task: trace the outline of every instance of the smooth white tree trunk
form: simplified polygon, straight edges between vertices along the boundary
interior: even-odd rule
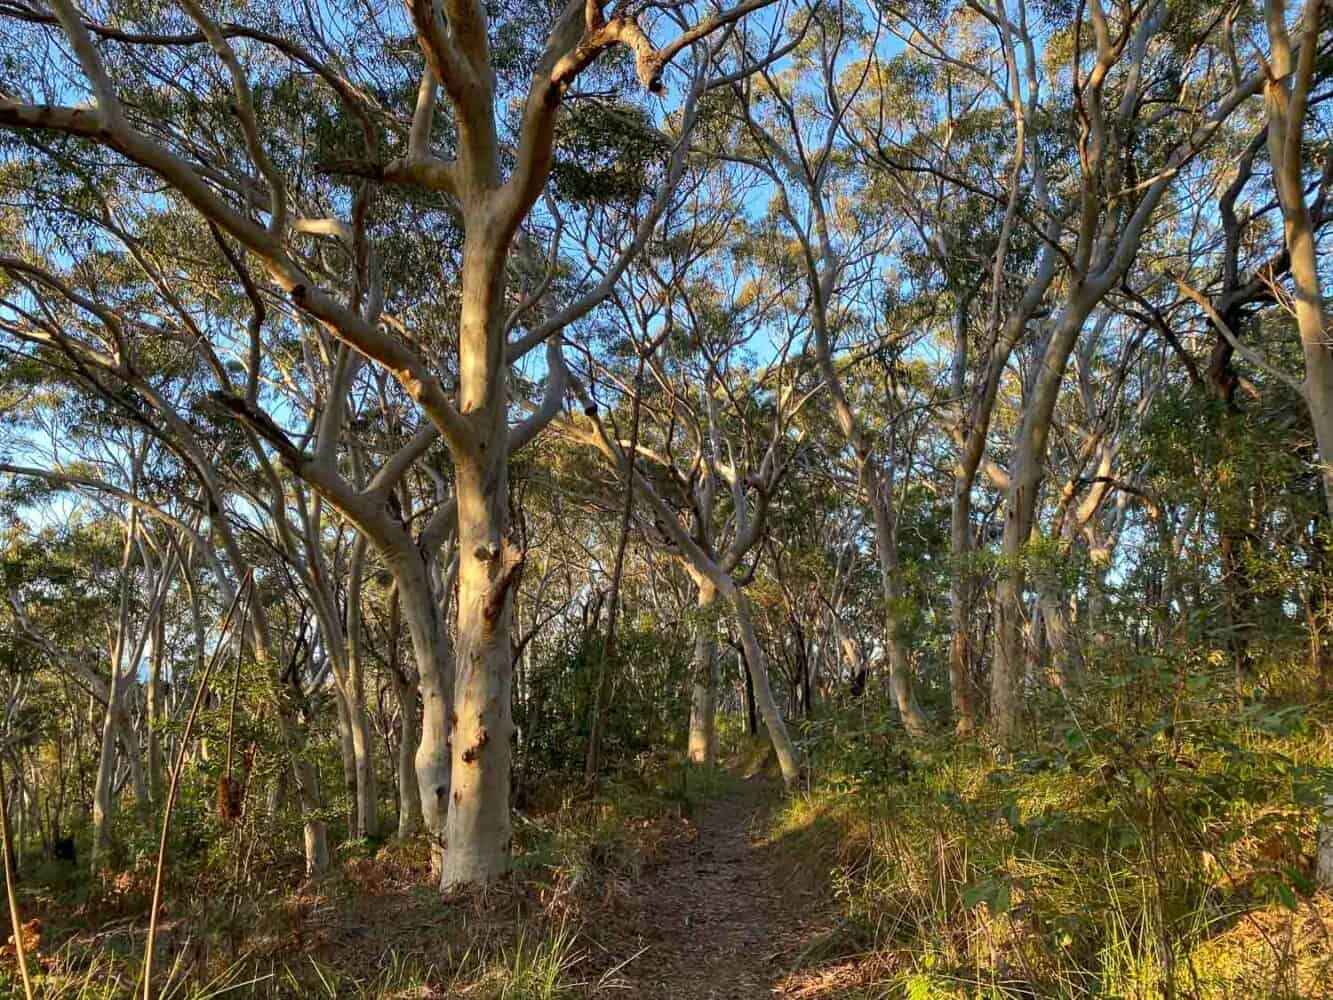
[[[112,846],[110,824],[113,800],[113,786],[115,775],[115,752],[117,736],[116,711],[120,687],[118,676],[119,671],[113,668],[109,692],[110,698],[103,721],[101,740],[93,797],[93,834],[91,861],[94,871]]]
[[[450,745],[453,687],[453,666],[441,628],[436,603],[424,565],[415,553],[407,553],[391,561],[403,613],[418,669],[418,686],[420,694],[420,731],[414,754],[415,782],[423,825],[431,842],[433,871],[438,874],[443,870],[446,841],[446,822],[451,782],[451,760]]]
[[[420,791],[415,765],[419,732],[417,697],[415,687],[395,676],[394,681],[395,694],[399,705],[400,728],[396,759],[398,782],[398,820],[397,835],[399,840],[406,840],[418,832],[423,826]]]

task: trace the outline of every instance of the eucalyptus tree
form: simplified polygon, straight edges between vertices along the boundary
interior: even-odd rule
[[[1068,26],[1074,41],[1070,80],[1077,135],[1048,136],[1058,154],[1072,163],[1067,182],[1038,188],[1038,206],[1050,219],[1042,239],[1058,252],[1058,260],[1048,256],[1040,278],[1028,286],[1025,299],[1035,291],[1052,314],[1042,325],[1042,339],[1011,445],[991,690],[991,704],[996,732],[1003,737],[1015,736],[1022,724],[1024,550],[1035,528],[1052,418],[1068,361],[1088,320],[1108,293],[1124,279],[1159,208],[1180,173],[1235,111],[1263,85],[1260,73],[1236,78],[1207,70],[1174,83],[1155,73],[1154,66],[1175,60],[1183,37],[1192,45],[1220,44],[1221,18],[1199,22],[1193,11],[1172,13],[1160,3],[1142,9],[1121,5],[1109,12],[1095,0],[1089,6],[1093,45],[1089,53],[1082,50],[1082,23]],[[1164,101],[1183,87],[1195,97],[1189,108],[1162,120],[1147,110],[1160,88]],[[1130,141],[1137,129],[1169,126],[1173,137],[1158,148],[1146,150]],[[1021,40],[1030,73],[1039,73],[1031,34],[1005,20],[1000,34]],[[1037,150],[1034,160],[1052,154]]]
[[[1050,499],[1039,545],[1029,554],[1035,595],[1032,614],[1033,658],[1040,663],[1043,645],[1050,655],[1050,675],[1056,685],[1070,691],[1082,677],[1084,634],[1080,634],[1082,622],[1074,622],[1081,582],[1086,588],[1084,609],[1092,629],[1100,630],[1105,613],[1104,580],[1130,504],[1151,503],[1141,484],[1143,469],[1125,457],[1126,445],[1139,434],[1166,381],[1170,352],[1165,342],[1150,350],[1144,345],[1151,328],[1136,319],[1107,311],[1103,312],[1076,347],[1073,359],[1076,392],[1066,394],[1053,416],[1051,478],[1060,484]]]
[[[1319,20],[1317,12],[1297,12],[1262,4],[1241,6],[1233,16],[1223,46],[1234,78],[1239,78],[1246,52],[1256,52],[1265,76],[1263,108],[1248,109],[1236,133],[1210,157],[1219,164],[1190,182],[1214,201],[1207,211],[1193,210],[1186,261],[1164,276],[1144,274],[1127,279],[1125,291],[1134,304],[1129,308],[1169,343],[1192,389],[1214,405],[1207,411],[1211,434],[1235,439],[1229,446],[1240,447],[1263,420],[1265,382],[1281,393],[1294,393],[1314,420],[1321,389],[1322,353],[1301,335],[1302,352],[1310,351],[1304,379],[1292,375],[1274,336],[1283,337],[1288,329],[1277,318],[1279,304],[1294,315],[1295,259],[1306,253],[1306,264],[1301,281],[1307,303],[1311,287],[1318,287],[1319,273],[1308,265],[1308,252],[1294,247],[1315,244],[1333,216],[1328,197],[1333,164],[1319,145],[1305,140],[1308,131],[1327,127],[1318,100],[1302,100],[1300,92],[1316,90],[1327,77],[1322,54],[1328,45],[1310,25]],[[1250,672],[1254,662],[1250,652],[1253,611],[1258,596],[1250,565],[1262,557],[1251,526],[1259,520],[1253,494],[1237,489],[1218,492],[1210,505],[1215,511],[1228,642],[1238,672]],[[1201,313],[1206,329],[1205,350],[1199,353],[1185,317]],[[1297,160],[1306,183],[1297,199],[1288,181],[1282,194],[1284,168],[1289,174]],[[1306,330],[1313,329],[1318,320],[1307,308]],[[1272,68],[1285,61],[1287,72],[1278,75]],[[1311,57],[1300,72],[1303,53]]]
[[[1284,237],[1292,285],[1292,305],[1302,350],[1304,378],[1290,384],[1306,404],[1314,430],[1316,453],[1329,520],[1333,522],[1333,351],[1330,347],[1326,311],[1318,265],[1314,212],[1307,199],[1305,139],[1308,111],[1314,91],[1324,15],[1322,0],[1308,0],[1297,19],[1300,43],[1293,47],[1284,0],[1266,0],[1263,13],[1270,51],[1265,66],[1264,98],[1267,123],[1266,141],[1273,183],[1282,214]],[[1333,884],[1333,795],[1326,798],[1316,854],[1316,876],[1323,885]],[[1333,159],[1326,159],[1318,198],[1323,201],[1324,189],[1333,170]],[[1215,320],[1228,340],[1234,339],[1222,321]]]
[[[1270,51],[1265,69],[1264,97],[1267,120],[1267,144],[1274,185],[1281,209],[1293,290],[1293,305],[1306,374],[1299,387],[1310,411],[1324,484],[1325,503],[1333,521],[1333,354],[1328,341],[1327,318],[1317,260],[1314,224],[1305,186],[1306,166],[1304,137],[1321,44],[1322,2],[1309,0],[1299,15],[1300,45],[1293,47],[1284,0],[1268,0],[1263,7]],[[1333,882],[1333,847],[1319,861],[1324,880]],[[1325,175],[1333,166],[1324,165]]]
[[[263,272],[259,300],[284,302],[298,325],[319,326],[339,343],[339,375],[349,380],[364,357],[390,373],[424,418],[414,437],[359,486],[335,466],[345,394],[337,382],[320,415],[323,430],[297,441],[261,406],[256,389],[264,351],[256,328],[246,356],[250,390],[219,399],[292,470],[371,540],[394,576],[418,665],[424,713],[417,767],[427,825],[435,839],[444,885],[486,882],[507,869],[510,843],[508,808],[511,590],[523,561],[508,518],[508,459],[557,413],[561,398],[560,331],[602,300],[650,230],[685,158],[680,141],[631,241],[586,292],[536,320],[507,294],[507,274],[517,235],[546,187],[558,147],[560,108],[582,75],[608,51],[628,50],[641,85],[661,93],[672,61],[687,51],[693,56],[676,130],[686,136],[725,39],[769,0],[753,0],[694,19],[691,8],[606,13],[599,3],[571,3],[524,26],[545,40],[505,66],[496,40],[518,24],[465,0],[410,3],[406,14],[372,15],[354,34],[334,16],[317,23],[309,8],[279,9],[267,25],[221,23],[191,0],[177,13],[153,7],[128,26],[81,12],[68,0],[54,0],[49,8],[19,4],[5,10],[6,31],[46,62],[26,62],[0,85],[0,123],[42,142],[68,135],[154,176],[170,199],[238,243]],[[397,187],[445,203],[462,231],[458,287],[441,314],[456,323],[457,379],[413,338],[421,318],[405,313],[394,326],[377,321],[384,300],[398,301],[398,288],[372,295],[374,250],[365,220],[371,185]],[[418,539],[386,508],[393,485],[438,440],[444,441],[452,460],[454,500],[431,517]],[[453,529],[458,539],[458,670],[454,676],[430,575],[440,538]],[[542,404],[512,428],[509,368],[544,343],[549,379]],[[272,131],[282,109],[268,97],[282,90],[329,128],[352,135],[341,158],[295,131]],[[351,247],[340,280],[330,280],[298,245],[309,235],[331,234]],[[308,180],[318,165],[354,179],[354,197],[323,199]],[[406,36],[420,48],[421,62],[401,57],[377,64],[370,39]],[[196,139],[203,122],[235,143],[224,152]],[[147,79],[182,79],[186,86],[150,100]],[[750,67],[733,63],[727,75],[744,76]],[[338,33],[352,48],[338,53]]]
[[[893,232],[893,216],[886,216],[862,176],[846,168],[844,129],[852,106],[870,77],[870,61],[879,34],[862,26],[862,12],[844,4],[826,9],[807,4],[793,30],[798,47],[789,65],[764,66],[753,84],[737,80],[729,90],[708,152],[719,160],[745,167],[760,174],[770,194],[766,227],[775,251],[771,263],[780,273],[794,270],[801,278],[812,353],[820,367],[824,388],[841,432],[854,457],[859,491],[874,529],[881,579],[890,687],[903,721],[914,734],[924,731],[927,722],[915,698],[899,621],[901,585],[894,545],[890,490],[863,413],[852,406],[834,357],[836,339],[855,323],[855,307],[846,297],[847,289],[877,276]],[[778,232],[794,240],[794,260],[785,260]]]
[[[109,233],[129,250],[122,258],[104,249],[97,259],[61,269],[52,252],[0,260],[8,279],[0,328],[54,384],[104,402],[113,417],[163,445],[161,455],[170,462],[157,475],[199,497],[197,511],[185,518],[176,512],[169,489],[139,498],[122,486],[56,460],[36,466],[5,465],[5,471],[17,476],[35,477],[62,488],[118,497],[142,515],[188,537],[190,550],[228,601],[254,567],[253,557],[241,540],[247,531],[272,529],[272,543],[293,552],[296,546],[289,526],[287,490],[253,437],[229,435],[198,412],[199,383],[231,385],[227,365],[210,349],[201,364],[192,356],[201,343],[200,324],[213,325],[211,316],[191,312],[177,296],[159,292],[163,271],[136,237],[111,219],[94,221],[93,233]],[[282,637],[273,635],[262,601],[248,617],[255,645],[276,686],[278,710],[305,814],[307,869],[315,873],[327,867],[328,853],[317,776],[304,754],[300,709],[310,693],[297,673],[283,669]],[[194,581],[190,585],[197,646],[202,657],[204,619]],[[155,301],[166,318],[159,326],[141,315],[142,303]],[[108,279],[116,279],[115,291],[98,302],[89,297]],[[253,466],[243,459],[247,454],[257,459]],[[172,350],[184,340],[186,351]]]
[[[892,202],[899,204],[921,249],[903,255],[919,269],[935,272],[935,282],[952,312],[948,380],[953,405],[945,416],[954,447],[950,525],[950,694],[957,732],[964,734],[976,727],[980,715],[974,677],[979,648],[972,635],[980,583],[974,503],[979,474],[996,490],[1008,489],[1008,472],[990,456],[992,422],[1013,355],[1053,276],[1055,246],[1040,241],[1047,233],[1024,212],[1025,205],[1043,204],[1048,181],[1045,162],[1030,145],[1043,116],[1041,84],[1026,6],[998,0],[931,7],[877,3],[884,29],[903,44],[900,52],[874,56],[873,73],[860,100],[851,106],[847,131],[868,168],[882,173]]]
[[[682,198],[680,227],[669,226],[640,267],[630,268],[625,286],[612,297],[623,318],[611,355],[576,381],[589,420],[565,422],[571,436],[596,448],[610,462],[618,482],[633,488],[644,504],[623,509],[644,542],[671,555],[687,573],[695,588],[693,671],[687,754],[697,763],[710,763],[716,752],[715,716],[718,683],[716,599],[723,598],[734,614],[756,700],[785,779],[792,783],[800,773],[799,759],[771,689],[767,660],[756,636],[751,605],[743,589],[759,561],[769,511],[800,442],[798,415],[811,396],[793,353],[795,328],[777,312],[787,289],[765,287],[764,276],[731,243],[745,231],[736,206],[745,200],[734,171],[702,170]],[[628,428],[613,425],[589,392],[592,382],[615,385],[632,420]],[[617,352],[635,360],[633,377],[608,363]],[[754,370],[752,354],[772,352],[773,362]]]

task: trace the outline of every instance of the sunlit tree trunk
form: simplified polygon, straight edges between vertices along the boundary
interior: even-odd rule
[[[1303,131],[1315,72],[1323,7],[1321,0],[1309,0],[1302,13],[1303,36],[1298,57],[1294,57],[1287,27],[1284,0],[1268,0],[1264,10],[1270,45],[1270,69],[1264,90],[1268,122],[1267,140],[1276,191],[1283,214],[1285,243],[1289,254],[1297,323],[1306,373],[1300,386],[1313,424],[1329,523],[1333,525],[1333,359],[1318,268],[1317,246],[1304,186]],[[1323,886],[1333,885],[1333,795],[1325,801],[1316,854],[1316,878]]]
[[[460,555],[457,656],[454,696],[455,727],[452,744],[452,788],[448,803],[447,844],[442,880],[444,886],[490,882],[509,869],[511,842],[509,807],[512,661],[510,631],[512,581],[522,557],[507,537],[507,459],[488,469],[458,469]],[[502,442],[494,450],[503,452]]]
[[[992,670],[991,703],[995,731],[1003,740],[1018,736],[1022,725],[1024,664],[1024,592],[1027,579],[1026,550],[1032,535],[1054,409],[1069,357],[1093,303],[1077,296],[1060,317],[1043,350],[1039,368],[1015,435],[1009,474],[1010,478],[1002,540],[1002,564],[996,592],[996,632]]]
[[[891,693],[904,725],[912,735],[921,735],[927,730],[927,721],[916,700],[913,690],[912,672],[905,636],[907,610],[904,605],[905,595],[901,592],[896,533],[888,492],[890,485],[881,483],[878,476],[867,460],[862,459],[859,472],[862,492],[872,510],[884,608],[886,649]]]

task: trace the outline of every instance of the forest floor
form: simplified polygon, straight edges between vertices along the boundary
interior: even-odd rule
[[[772,776],[743,777],[720,771],[679,778],[640,791],[520,820],[529,838],[513,881],[479,896],[441,901],[427,874],[421,845],[344,860],[328,878],[291,891],[280,880],[259,895],[177,884],[168,891],[159,938],[161,975],[184,997],[212,996],[219,988],[250,997],[330,996],[448,1000],[532,1000],[632,997],[648,1000],[809,1000],[852,994],[878,964],[875,956],[847,955],[849,936],[829,886],[828,870],[772,832],[784,791]],[[22,908],[44,926],[37,967],[47,972],[46,996],[117,998],[133,993],[143,946],[144,887],[129,877],[88,884],[76,875],[76,885],[60,895],[27,885]],[[83,989],[93,978],[107,984],[93,995]]]
[[[780,786],[771,780],[757,777],[739,781],[721,797],[703,802],[693,820],[693,835],[673,842],[654,866],[629,889],[634,917],[628,927],[616,928],[617,941],[599,942],[597,927],[585,929],[584,936],[595,949],[603,948],[613,967],[622,962],[617,983],[629,996],[682,1000],[744,1000],[774,996],[801,998],[831,995],[824,974],[807,968],[836,930],[838,919],[822,881],[801,870],[767,837],[770,815],[781,794]]]

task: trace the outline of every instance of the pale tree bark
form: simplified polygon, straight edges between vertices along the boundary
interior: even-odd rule
[[[953,470],[950,522],[950,696],[957,734],[966,736],[981,720],[973,676],[976,654],[972,641],[976,604],[982,584],[975,562],[972,516],[973,491],[983,469],[999,491],[1007,490],[1007,475],[986,458],[987,441],[1000,385],[1019,339],[1056,275],[1056,245],[1061,221],[1048,193],[1046,167],[1039,146],[1029,150],[1028,123],[1041,115],[1041,83],[1035,45],[1029,31],[1026,4],[995,0],[994,4],[978,3],[970,5],[992,25],[1001,59],[992,74],[971,66],[983,91],[991,91],[1008,106],[1014,125],[1013,151],[1009,165],[1007,190],[993,197],[1004,209],[989,274],[990,303],[984,367],[970,390],[967,385],[970,298],[980,290],[982,281],[958,294],[950,384],[957,414],[950,431],[957,447]],[[1046,214],[1036,266],[1019,298],[1005,314],[1006,268],[1026,197]],[[885,164],[895,177],[902,169],[877,133],[864,151],[870,161]],[[931,241],[942,271],[949,272],[964,249],[940,237]],[[945,194],[951,186],[941,183],[933,211],[936,229],[948,230],[953,205]],[[931,40],[914,37],[907,44],[926,60],[939,59],[943,50]],[[925,162],[921,169],[929,179],[935,164]],[[904,148],[906,156],[920,155]]]
[[[153,801],[158,802],[165,789],[164,753],[161,730],[165,719],[165,703],[163,670],[167,652],[165,648],[166,637],[165,618],[160,614],[155,620],[152,633],[150,662],[146,696],[145,725],[147,732],[148,783]]]
[[[400,841],[405,841],[416,833],[423,825],[420,789],[416,779],[415,758],[419,735],[419,713],[417,684],[401,660],[399,649],[402,635],[402,618],[398,592],[395,586],[390,596],[388,635],[388,662],[389,672],[399,710],[399,740],[396,757],[398,794],[399,798],[397,836]]]
[[[234,528],[226,513],[227,492],[194,429],[156,389],[121,359],[107,356],[76,338],[62,336],[61,329],[49,325],[26,331],[25,338],[76,356],[84,368],[123,382],[161,419],[161,431],[173,443],[202,487],[209,525],[207,538],[161,509],[129,492],[85,475],[53,469],[6,466],[6,471],[47,480],[60,487],[117,498],[190,540],[191,548],[200,555],[228,601],[235,594],[235,580],[243,579],[250,568],[235,537]],[[313,767],[303,757],[304,737],[299,720],[299,706],[306,696],[295,677],[279,687],[276,704],[279,726],[288,749],[304,815],[307,871],[316,875],[328,866],[328,854],[323,821],[317,817],[321,807]],[[0,265],[32,277],[74,304],[94,314],[102,324],[119,335],[124,328],[123,318],[77,294],[49,273],[14,258],[5,258]],[[255,602],[251,617],[254,646],[259,662],[274,680],[280,676],[280,659],[271,640],[263,601]],[[196,636],[196,669],[202,669],[203,623],[197,588],[186,578]],[[277,482],[261,450],[257,454],[270,482]],[[278,486],[273,507],[282,491]],[[219,361],[217,370],[225,373]]]
[[[1321,0],[1309,0],[1301,18],[1305,34],[1295,57],[1285,22],[1285,0],[1268,0],[1264,9],[1270,44],[1269,76],[1263,88],[1268,119],[1267,141],[1275,186],[1282,212],[1294,294],[1294,310],[1301,342],[1305,371],[1302,390],[1316,434],[1327,510],[1333,522],[1333,355],[1328,338],[1326,313],[1318,269],[1317,250],[1311,212],[1306,200],[1304,181],[1303,131],[1316,64],[1322,8]]]
[[[150,803],[150,790],[141,756],[140,741],[130,718],[130,699],[137,690],[139,667],[151,635],[161,617],[163,605],[176,573],[174,552],[154,562],[149,554],[140,508],[133,503],[126,518],[126,539],[120,566],[120,594],[116,621],[112,629],[106,708],[93,799],[94,828],[92,862],[95,870],[102,855],[112,846],[110,824],[116,786],[116,746],[121,746],[136,802],[142,808]],[[136,636],[131,631],[131,592],[135,584],[134,556],[137,551],[142,569],[142,579],[149,596],[144,620]],[[133,459],[130,496],[137,495],[139,477],[149,453],[146,445]]]
[[[1114,39],[1101,0],[1089,0],[1096,59],[1086,79],[1079,82],[1079,114],[1083,125],[1078,144],[1080,167],[1073,251],[1065,256],[1068,266],[1065,295],[1049,325],[1013,439],[1001,553],[1002,564],[996,590],[996,620],[991,690],[994,729],[999,739],[1013,739],[1023,730],[1023,713],[1025,552],[1034,530],[1053,414],[1069,358],[1088,319],[1111,288],[1119,284],[1134,259],[1141,240],[1178,169],[1195,156],[1239,105],[1257,92],[1262,82],[1258,75],[1235,80],[1232,89],[1219,97],[1201,123],[1176,144],[1152,179],[1139,185],[1136,201],[1122,207],[1111,206],[1110,196],[1120,189],[1124,165],[1115,138],[1129,129],[1141,108],[1139,98],[1148,46],[1165,22],[1166,6],[1156,2],[1141,12],[1139,23],[1122,29],[1120,40]],[[1109,108],[1104,90],[1109,73],[1118,65],[1124,77],[1117,105]]]
[[[593,693],[584,779],[591,782],[599,769],[605,714],[610,695],[610,671],[613,664],[616,645],[616,629],[621,601],[621,588],[633,508],[634,491],[632,477],[627,477],[625,487],[610,585],[610,598],[606,634],[601,646]],[[630,419],[630,437],[628,453],[631,462],[636,460],[639,436],[645,357],[641,352],[634,377]]]
[[[796,784],[802,773],[802,760],[790,737],[771,689],[765,656],[755,633],[749,601],[745,594],[725,577],[725,581],[714,578],[719,590],[733,606],[757,710],[768,732],[784,781],[789,787]]]
[[[1083,415],[1079,445],[1069,456],[1067,473],[1048,522],[1047,537],[1051,543],[1041,564],[1033,575],[1045,647],[1049,655],[1049,679],[1062,690],[1073,691],[1083,675],[1082,637],[1076,629],[1077,603],[1068,570],[1080,537],[1087,540],[1089,556],[1088,604],[1090,618],[1102,613],[1093,607],[1100,601],[1101,584],[1110,558],[1109,537],[1098,531],[1102,508],[1115,489],[1119,491],[1118,511],[1123,514],[1126,491],[1140,491],[1132,484],[1113,475],[1131,416],[1135,427],[1141,425],[1166,378],[1166,365],[1158,361],[1155,368],[1140,369],[1139,394],[1127,418],[1122,397],[1139,354],[1146,328],[1139,328],[1122,338],[1110,370],[1098,370],[1097,354],[1111,328],[1109,314],[1104,314],[1075,352],[1078,391]]]
[[[1065,369],[1092,303],[1085,297],[1076,299],[1060,319],[1041,354],[1040,366],[1015,434],[1001,548],[1002,562],[996,593],[996,634],[991,689],[991,706],[996,734],[1005,740],[1017,736],[1021,726],[1025,657],[1024,644],[1024,591],[1027,580],[1026,549],[1033,532],[1051,422]]]
[[[345,804],[345,819],[348,840],[355,839],[357,835],[357,822],[358,806],[356,762],[356,756],[353,744],[351,719],[346,697],[341,686],[335,683],[333,693],[337,722],[336,726],[342,769]]]
[[[648,478],[638,471],[625,450],[608,433],[582,386],[575,384],[574,389],[582,396],[591,429],[571,428],[578,437],[597,448],[634,487],[656,519],[655,523],[667,536],[681,558],[687,561],[693,575],[706,579],[733,608],[756,706],[771,740],[784,781],[791,787],[799,780],[802,770],[801,761],[771,689],[766,658],[756,636],[749,600],[730,573],[757,541],[762,529],[762,510],[750,516],[739,475],[732,478],[732,495],[737,511],[737,539],[720,564],[680,524],[678,514],[663,501]],[[763,488],[761,496],[766,506],[767,491],[782,471],[776,467],[775,449],[769,448],[762,471],[756,478]]]
[[[1298,54],[1294,54],[1287,26],[1284,0],[1266,0],[1265,17],[1270,46],[1264,94],[1268,121],[1267,141],[1275,186],[1282,213],[1294,295],[1294,309],[1306,373],[1298,388],[1305,401],[1314,428],[1329,524],[1333,524],[1333,355],[1328,336],[1326,312],[1319,274],[1315,234],[1304,185],[1303,131],[1318,55],[1322,0],[1308,0],[1301,16],[1303,35]],[[1333,885],[1333,795],[1325,801],[1316,850],[1316,879],[1324,886]]]
[[[691,670],[692,675],[689,728],[687,754],[692,763],[709,766],[715,763],[717,748],[716,719],[716,705],[718,674],[716,624],[711,614],[718,590],[705,578],[698,578],[697,585],[695,636]]]
[[[830,321],[834,298],[846,261],[836,245],[828,208],[828,168],[843,121],[868,70],[868,62],[849,98],[838,92],[837,73],[829,67],[821,76],[832,118],[818,145],[808,149],[794,131],[800,116],[794,96],[765,69],[766,99],[774,101],[793,132],[788,145],[755,116],[750,92],[735,88],[745,128],[763,152],[764,162],[756,164],[781,193],[775,205],[801,248],[801,263],[810,298],[809,313],[813,347],[838,426],[853,452],[860,491],[874,527],[881,578],[890,693],[907,730],[916,736],[925,732],[928,723],[914,696],[908,655],[901,633],[900,610],[901,584],[897,577],[896,538],[874,446],[859,415],[853,410],[834,362]],[[840,32],[832,39],[825,38],[826,25],[815,27],[820,34],[820,54],[835,59],[843,41]],[[792,195],[800,193],[811,223],[802,225]],[[731,155],[721,150],[716,155],[725,160]],[[860,246],[855,251],[863,255],[867,248]]]
[[[128,679],[123,674],[121,664],[128,636],[132,557],[136,549],[136,535],[139,528],[139,512],[135,506],[129,510],[120,566],[119,609],[110,656],[110,668],[107,705],[103,725],[93,797],[93,837],[91,855],[92,868],[95,872],[112,846],[110,824],[111,817],[118,715],[122,712],[123,695]],[[136,477],[141,459],[136,459]],[[126,746],[127,753],[132,753],[134,748]]]
[[[905,612],[900,578],[895,520],[891,505],[891,483],[882,483],[878,473],[862,450],[859,430],[854,436],[860,458],[859,478],[862,494],[871,508],[880,572],[885,624],[885,643],[891,694],[905,728],[914,736],[924,735],[928,728],[926,716],[917,703],[913,689],[912,672],[909,654],[903,632]]]
[[[558,412],[564,389],[553,376],[541,406],[518,427],[509,428],[508,366],[544,342],[559,371],[559,335],[566,326],[601,302],[648,239],[684,163],[696,105],[721,45],[707,42],[716,33],[728,38],[740,20],[773,0],[747,0],[688,25],[674,14],[661,20],[683,27],[676,39],[659,48],[635,19],[620,9],[608,16],[599,3],[574,0],[561,8],[522,105],[511,174],[503,178],[498,105],[486,10],[477,0],[414,0],[408,5],[426,63],[407,155],[369,171],[386,182],[426,189],[456,201],[464,228],[457,393],[453,400],[435,370],[408,344],[386,334],[366,312],[326,291],[286,246],[296,226],[285,178],[265,148],[265,134],[243,65],[224,31],[192,0],[182,0],[186,11],[226,70],[246,153],[268,200],[266,224],[232,203],[156,129],[151,135],[134,124],[134,109],[123,106],[91,35],[111,30],[84,20],[68,0],[54,0],[53,11],[95,100],[93,107],[34,106],[0,94],[0,125],[73,134],[100,143],[155,173],[209,221],[255,256],[290,303],[348,346],[391,372],[445,441],[453,458],[459,555],[457,677],[448,678],[441,650],[445,639],[421,553],[401,525],[385,524],[382,481],[357,492],[341,479],[331,452],[308,457],[257,406],[257,371],[243,398],[228,392],[218,399],[278,451],[280,458],[375,542],[396,580],[419,668],[423,726],[417,761],[424,817],[445,857],[441,877],[443,886],[487,883],[508,870],[510,845],[508,807],[511,590],[523,556],[509,533],[508,457],[525,444]],[[591,291],[511,343],[507,339],[506,269],[515,234],[544,189],[551,168],[559,105],[581,72],[610,48],[629,48],[641,83],[660,93],[667,64],[688,47],[700,54],[679,129],[682,135],[653,203],[641,219],[630,244]],[[441,90],[454,111],[458,158],[448,163],[430,153],[432,116]],[[355,113],[367,114],[355,88],[294,45],[280,50],[313,69]],[[304,807],[317,802],[317,793],[297,770]],[[295,715],[283,727],[295,738]]]
[[[351,553],[347,599],[348,666],[347,689],[347,704],[352,741],[356,811],[355,835],[360,839],[378,836],[378,802],[373,751],[373,741],[366,694],[364,635],[362,616],[362,587],[364,576],[367,541],[364,535],[358,534]]]

